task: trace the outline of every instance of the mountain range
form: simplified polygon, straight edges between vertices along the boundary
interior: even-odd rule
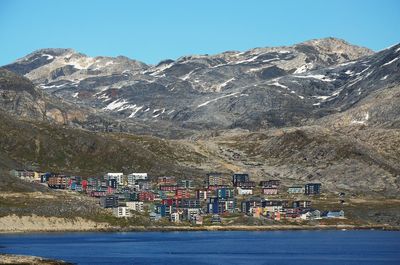
[[[0,107],[9,124],[18,123],[18,127],[36,128],[32,139],[41,135],[40,130],[49,126],[60,135],[60,128],[65,128],[72,142],[90,133],[100,142],[104,139],[111,141],[109,146],[93,147],[97,151],[113,154],[113,140],[118,147],[122,141],[137,141],[140,148],[132,143],[127,154],[138,148],[147,155],[140,159],[161,159],[165,165],[180,157],[170,173],[181,171],[182,175],[217,170],[224,172],[243,171],[249,172],[257,178],[274,177],[288,182],[299,181],[320,181],[329,189],[384,193],[395,196],[400,189],[400,43],[379,52],[352,45],[343,40],[331,38],[308,41],[288,47],[257,48],[242,52],[230,51],[219,54],[186,56],[173,60],[165,60],[156,65],[150,65],[124,57],[90,57],[70,49],[44,49],[36,51],[2,68],[0,72]],[[75,147],[83,155],[91,150],[73,146],[60,149],[63,157],[72,156],[69,163],[55,161],[46,168],[69,168],[73,171],[93,172],[72,158]],[[171,147],[174,159],[164,160],[165,152],[157,156],[149,148],[148,143],[130,134],[147,134],[148,141]],[[10,143],[7,149],[2,147],[3,157],[24,165],[37,162],[35,156],[26,157],[23,152],[15,153]],[[102,160],[101,171],[115,167],[117,158],[107,157]],[[140,168],[156,173],[160,168],[152,164]],[[8,134],[5,138],[9,143],[19,136]],[[54,141],[51,147],[57,149],[61,142]],[[180,154],[178,150],[185,150],[187,157]]]

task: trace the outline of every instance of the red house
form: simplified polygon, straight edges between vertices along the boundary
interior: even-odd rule
[[[163,177],[158,177],[157,182],[158,185],[167,185],[176,184],[176,182],[175,177],[169,176],[170,177],[165,176]]]
[[[91,197],[103,197],[107,196],[107,192],[105,191],[92,191],[90,194]]]
[[[175,198],[178,199],[185,199],[190,198],[190,194],[191,195],[189,190],[183,189],[177,189],[175,192]]]
[[[278,193],[278,188],[274,187],[265,187],[262,189],[263,193],[263,194],[268,195],[277,195]]]
[[[86,190],[88,185],[88,181],[86,180],[82,180],[81,185],[82,183],[82,189],[85,190]]]
[[[160,185],[159,188],[159,190],[164,191],[174,191],[178,190],[178,186],[176,185]]]
[[[169,206],[178,207],[182,207],[183,205],[183,204],[182,200],[172,199],[163,199],[161,203],[164,205]]]
[[[154,201],[154,197],[155,197],[153,193],[148,191],[143,191],[141,192],[140,192],[138,197],[139,201]]]

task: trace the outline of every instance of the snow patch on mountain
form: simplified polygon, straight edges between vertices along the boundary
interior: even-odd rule
[[[150,70],[147,70],[142,73],[144,74],[148,74],[149,72],[149,75],[158,77],[162,76],[161,73],[166,70],[170,68],[174,65],[174,62],[168,64],[164,64],[155,68],[156,69],[154,72],[154,69]]]
[[[394,62],[400,58],[397,57],[392,60],[382,65],[382,67],[388,65],[392,64]]]
[[[240,93],[241,92],[235,92],[230,94],[229,94],[215,98],[215,99],[210,100],[198,105],[197,108],[202,107],[208,105],[208,104],[216,101],[220,99],[234,96]]]
[[[329,98],[329,96],[315,96],[313,97],[323,101]]]
[[[336,80],[334,79],[332,79],[324,75],[318,74],[314,75],[295,75],[292,77],[301,78],[307,78],[305,79],[310,78],[316,79],[326,82],[332,82]]]
[[[189,79],[193,72],[197,70],[199,68],[197,68],[191,71],[185,75],[181,77],[179,77],[180,79],[184,81],[188,79]]]
[[[117,100],[116,100],[110,103],[105,107],[102,109],[107,110],[114,110],[120,108],[124,105],[128,103],[125,99],[119,99]]]
[[[69,85],[69,83],[61,83],[63,84],[55,85],[48,85],[44,84],[40,85],[41,88],[46,89],[55,88],[59,88]]]
[[[261,55],[258,55],[254,56],[248,59],[245,59],[230,63],[231,64],[235,65],[245,63],[253,62]]]
[[[217,85],[215,90],[219,92],[231,82],[235,80],[235,78],[231,78],[222,83],[218,85]]]
[[[350,87],[361,81],[363,78],[362,76],[359,76],[356,78],[346,86]]]
[[[337,66],[345,66],[353,64],[354,64],[358,61],[349,61],[351,62],[342,63]]]
[[[46,57],[48,57],[45,59],[50,60],[55,59],[53,58],[55,57],[49,54],[44,54],[41,56]]]
[[[288,87],[279,83],[280,82],[276,81],[268,84],[279,87],[286,89],[288,89]]]
[[[161,108],[163,109],[155,109],[153,112],[153,118],[155,118],[159,116],[165,112],[165,108]],[[157,114],[154,114],[155,113]]]
[[[132,108],[133,111],[132,112],[129,116],[129,118],[133,118],[136,114],[137,112],[141,110],[144,106],[136,106],[136,103]]]
[[[296,70],[294,73],[295,74],[300,74],[305,72],[311,69],[312,69],[313,65],[314,64],[309,63],[307,64],[305,64],[300,67],[297,69]]]

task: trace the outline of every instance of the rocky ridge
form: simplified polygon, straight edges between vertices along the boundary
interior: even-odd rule
[[[357,64],[355,75],[364,73],[359,61],[354,61],[367,56],[374,56],[371,50],[351,45],[342,40],[331,38],[313,40],[288,47],[258,48],[243,52],[232,51],[214,55],[201,55],[185,56],[175,60],[166,60],[153,67],[124,57],[111,58],[103,57],[92,58],[75,52],[69,49],[49,49],[37,51],[4,68],[26,76],[48,93],[78,105],[92,108],[126,123],[136,122],[145,124],[162,121],[182,129],[239,128],[257,129],[279,126],[297,125],[333,112],[330,107],[323,107],[322,99],[327,99],[339,90],[342,85],[351,81],[350,75],[346,75],[351,69],[345,69],[346,64]],[[335,75],[334,79],[329,75]]]

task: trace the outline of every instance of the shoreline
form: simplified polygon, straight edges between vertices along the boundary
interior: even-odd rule
[[[24,255],[8,254],[0,253],[0,264],[19,264],[24,265],[29,264],[36,265],[34,264],[40,265],[38,264],[47,265],[73,265],[76,263],[65,262],[67,261],[53,259],[45,258],[37,256]]]
[[[78,218],[69,219],[63,218],[38,216],[34,215],[30,216],[22,216],[10,215],[0,218],[0,234],[46,233],[92,232],[184,232],[207,231],[277,231],[314,230],[373,230],[400,231],[400,225],[378,224],[359,224],[350,222],[344,223],[327,224],[309,223],[288,223],[260,225],[225,224],[205,225],[191,225],[184,223],[172,225],[166,224],[127,225],[113,224],[105,222],[98,222],[78,217]]]
[[[84,229],[39,229],[15,230],[4,230],[0,229],[0,234],[19,234],[42,233],[93,233],[97,232],[102,233],[129,232],[192,232],[201,231],[205,232],[224,231],[255,231],[253,232],[262,231],[315,231],[330,230],[345,231],[349,230],[353,231],[358,230],[370,230],[393,231],[400,231],[400,226],[380,225],[320,225],[316,226],[306,225],[283,225],[261,226],[247,226],[237,225],[235,226],[145,226],[115,227]]]

